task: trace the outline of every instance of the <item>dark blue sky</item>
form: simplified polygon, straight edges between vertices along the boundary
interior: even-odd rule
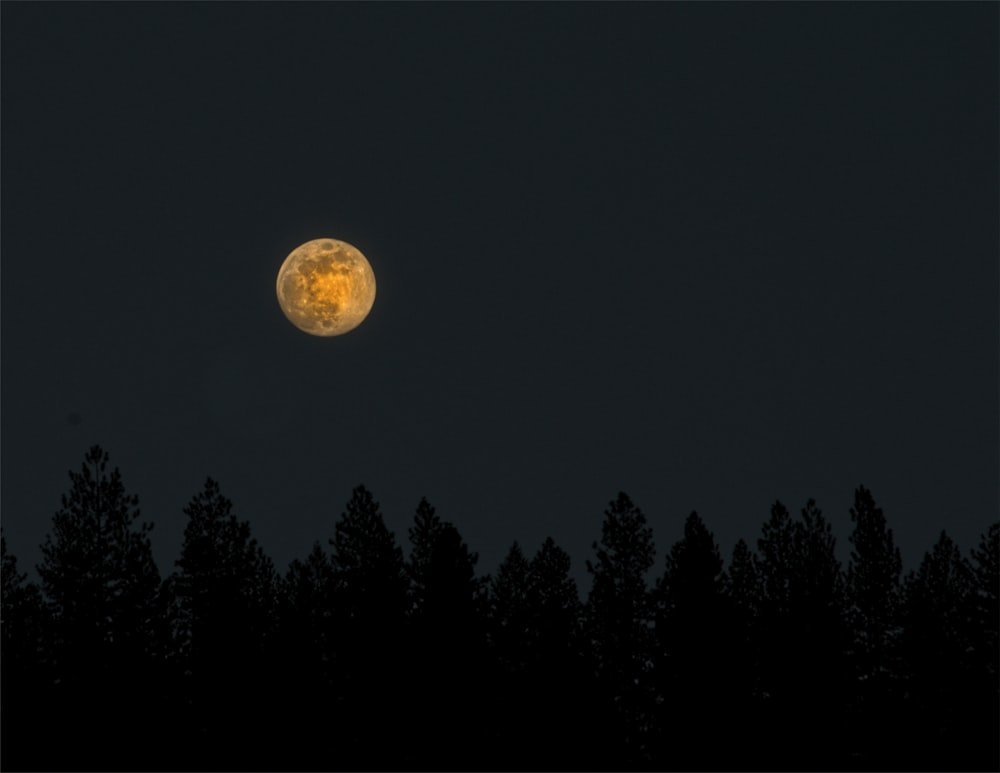
[[[548,534],[572,554],[579,577],[609,500],[625,489],[651,518],[661,561],[692,508],[700,512],[728,554],[737,537],[755,540],[775,498],[796,511],[812,496],[833,522],[845,560],[853,489],[864,483],[883,507],[911,567],[944,527],[967,549],[998,515],[998,5],[994,3],[768,4],[4,3],[2,10],[2,520],[11,548],[30,567],[69,479],[91,443],[103,444],[155,526],[154,549],[165,574],[179,553],[186,503],[211,474],[281,569],[327,536],[356,483],[371,488],[401,541],[422,495],[454,522],[490,572],[515,538],[532,553]],[[288,324],[275,301],[274,280],[283,258],[298,244],[321,235],[350,241],[369,257],[379,282],[375,308],[361,328],[333,340],[309,337]]]

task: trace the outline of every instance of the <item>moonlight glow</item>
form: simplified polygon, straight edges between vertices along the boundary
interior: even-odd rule
[[[324,238],[312,240],[301,245],[289,254],[282,265],[277,278],[276,288],[278,301],[287,318],[302,331],[317,336],[335,336],[348,332],[361,324],[371,310],[374,301],[376,285],[373,270],[364,255],[352,245],[335,239]]]

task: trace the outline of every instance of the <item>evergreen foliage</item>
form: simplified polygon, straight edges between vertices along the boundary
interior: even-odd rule
[[[121,765],[140,758],[142,744],[152,730],[132,705],[144,707],[161,684],[164,651],[165,601],[159,572],[153,558],[149,536],[153,524],[139,524],[138,496],[127,494],[118,467],[108,470],[109,455],[96,445],[89,449],[79,472],[70,471],[71,491],[61,497],[61,506],[52,519],[52,529],[42,544],[43,561],[37,567],[48,608],[50,656],[54,689],[49,698],[69,730],[71,739],[64,747],[44,750],[58,755],[52,761],[59,768],[62,753],[75,746],[97,753],[102,722],[116,721],[125,734],[123,742],[113,747],[108,756]],[[94,712],[94,696],[100,696],[103,711]]]
[[[751,770],[994,769],[1000,768],[997,661],[1000,523],[994,523],[966,555],[945,531],[902,583],[900,555],[884,515],[864,486],[855,491],[850,562],[843,572],[830,523],[811,499],[795,518],[776,501],[752,548],[739,539],[726,567],[711,529],[695,511],[688,516],[651,589],[646,578],[656,559],[653,533],[643,513],[623,491],[608,506],[588,569],[593,584],[582,604],[569,555],[548,537],[530,559],[515,541],[492,577],[477,575],[478,556],[425,498],[416,507],[405,557],[371,492],[359,485],[333,526],[329,553],[319,540],[281,576],[212,478],[185,508],[184,540],[174,573],[162,584],[137,505],[99,446],[88,450],[47,536],[37,586],[21,571],[0,531],[1,760],[5,769],[172,770],[747,769]]]

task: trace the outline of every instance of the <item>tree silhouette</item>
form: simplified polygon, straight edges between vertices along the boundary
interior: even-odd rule
[[[260,725],[252,707],[268,692],[262,676],[270,671],[265,658],[274,633],[273,627],[276,611],[276,575],[272,563],[252,536],[249,522],[239,520],[232,511],[232,502],[222,495],[218,483],[210,478],[184,509],[187,520],[181,554],[170,583],[176,602],[176,624],[185,688],[184,708],[193,725],[193,741],[214,764],[224,766],[249,762],[234,754],[239,750],[238,740]]]
[[[495,651],[509,678],[522,675],[527,666],[527,654],[530,620],[530,613],[528,608],[529,578],[530,566],[519,544],[515,540],[489,583],[489,613],[490,619],[489,636]]]
[[[908,575],[904,588],[901,645],[907,668],[908,724],[914,736],[911,748],[915,762],[940,770],[957,761],[956,748],[964,712],[964,699],[971,673],[966,655],[968,649],[966,620],[972,588],[969,567],[958,548],[943,530],[932,549],[925,555],[918,569]]]
[[[966,706],[965,721],[969,753],[966,763],[970,769],[989,770],[1000,770],[1000,746],[997,742],[997,730],[1000,726],[1000,689],[998,631],[1000,623],[1000,604],[997,599],[1000,588],[1000,521],[992,523],[970,554],[969,566],[970,578],[970,591],[967,640],[971,683],[963,697]]]
[[[37,585],[27,581],[27,575],[19,571],[16,557],[8,551],[6,537],[0,528],[0,644],[3,653],[0,659],[0,714],[4,719],[3,743],[0,752],[3,770],[30,768],[44,739],[43,725],[52,677],[47,667],[45,643],[49,631],[48,620],[41,593]]]
[[[519,544],[515,540],[488,583],[487,629],[491,655],[495,664],[493,683],[494,704],[489,716],[492,732],[490,749],[499,767],[515,767],[530,754],[529,737],[532,731],[531,718],[526,713],[530,704],[531,676],[529,669],[529,656],[531,615],[528,604],[530,566]]]
[[[732,725],[733,746],[742,750],[742,757],[730,767],[750,769],[764,765],[764,758],[770,755],[762,721],[763,703],[760,667],[762,659],[761,647],[762,637],[761,612],[763,593],[756,557],[745,540],[741,539],[734,546],[729,565],[724,574],[723,581],[731,615],[730,646],[730,666],[729,715],[738,718]]]
[[[759,721],[765,727],[783,727],[795,722],[796,681],[799,677],[792,663],[798,660],[797,622],[792,607],[794,577],[796,571],[795,524],[786,507],[779,501],[772,505],[769,518],[763,525],[757,542],[756,573],[760,580],[760,591],[756,629],[760,691]],[[777,748],[768,750],[769,758],[779,767],[789,767],[794,750],[788,747],[796,740],[791,737]]]
[[[571,575],[571,557],[548,536],[528,565],[525,602],[526,620],[525,681],[523,698],[524,742],[532,751],[530,758],[533,767],[545,769],[587,765],[587,755],[579,742],[581,737],[593,736],[602,729],[590,724],[594,714],[588,664],[583,652],[582,609],[576,584]]]
[[[305,560],[296,559],[292,561],[281,585],[282,619],[288,641],[297,651],[296,663],[288,663],[289,666],[308,664],[307,670],[315,684],[330,685],[334,665],[331,659],[334,648],[335,635],[333,601],[334,592],[333,569],[329,556],[317,539]]]
[[[407,725],[411,767],[421,760],[432,760],[435,767],[452,768],[473,766],[485,738],[479,702],[487,689],[484,683],[485,631],[482,624],[483,582],[474,574],[478,556],[470,551],[454,525],[440,520],[426,499],[422,499],[417,508],[414,525],[409,531],[412,547],[408,568],[411,579],[410,650],[407,657],[410,664],[409,692],[433,701],[436,709],[418,713],[408,718]]]
[[[408,604],[408,579],[401,549],[385,523],[378,503],[363,485],[358,485],[335,526],[335,536],[331,539],[332,553],[334,624],[338,630],[335,656],[338,660],[335,716],[341,735],[339,766],[393,766],[400,751],[383,743],[382,729],[386,724],[398,728],[404,721],[402,706],[391,698],[398,687],[402,654],[402,636]]]
[[[644,513],[621,491],[605,511],[600,542],[593,543],[596,560],[586,562],[587,570],[593,578],[585,614],[591,650],[595,658],[600,687],[615,712],[608,718],[611,746],[604,751],[633,764],[644,761],[648,758],[647,733],[652,701],[647,678],[651,663],[653,610],[646,577],[655,559],[655,543]],[[616,749],[619,737],[624,743],[624,748]],[[619,723],[623,726],[621,732],[614,726]]]
[[[864,486],[855,491],[850,563],[843,573],[830,524],[812,499],[795,518],[776,501],[753,550],[740,539],[725,570],[714,535],[695,511],[688,516],[652,592],[646,582],[656,551],[646,516],[623,492],[608,505],[588,570],[593,582],[584,606],[572,577],[570,556],[548,537],[530,560],[515,541],[492,578],[476,576],[477,555],[424,498],[415,509],[407,562],[370,491],[358,485],[335,525],[329,554],[319,541],[279,579],[269,559],[211,478],[187,506],[184,541],[174,574],[161,584],[137,503],[98,446],[86,454],[45,540],[38,587],[20,570],[0,529],[0,606],[2,766],[15,769],[554,769],[996,769],[1000,767],[998,653],[1000,523],[993,523],[968,555],[944,532],[901,586],[901,559],[882,511]]]
[[[693,511],[686,520],[682,539],[673,544],[665,560],[665,569],[655,588],[657,649],[655,673],[661,718],[658,756],[673,766],[684,768],[703,765],[709,767],[725,766],[725,758],[720,756],[721,748],[711,743],[711,737],[720,732],[719,721],[729,725],[723,713],[732,707],[727,695],[731,685],[729,649],[733,624],[729,601],[724,592],[723,561],[713,536],[697,513]]]
[[[851,632],[850,650],[853,673],[852,737],[856,745],[854,754],[862,765],[882,764],[878,750],[887,750],[899,742],[900,729],[893,724],[899,708],[898,657],[901,557],[881,508],[877,507],[870,491],[861,485],[856,491],[850,514],[854,528],[850,537],[852,548],[847,575],[847,617]]]
[[[53,518],[52,527],[42,546],[43,561],[37,566],[52,617],[52,658],[58,690],[53,699],[71,720],[72,736],[67,745],[75,750],[72,766],[91,765],[115,768],[137,764],[150,729],[138,707],[148,705],[158,688],[156,662],[164,637],[165,612],[159,573],[152,555],[149,536],[152,524],[136,525],[140,514],[137,497],[126,493],[118,468],[108,471],[108,454],[95,444],[86,454],[80,472],[69,472],[72,488]],[[107,744],[102,728],[114,722],[123,736],[119,743]]]
[[[548,536],[528,566],[526,589],[527,626],[531,656],[556,665],[556,661],[563,663],[574,657],[583,643],[581,639],[582,608],[575,580],[571,576],[571,557]]]
[[[315,739],[328,733],[336,724],[333,687],[338,669],[345,664],[335,661],[337,629],[335,624],[333,570],[329,556],[317,539],[305,560],[293,559],[280,586],[280,627],[277,645],[277,663],[284,687],[280,713],[274,724],[287,749],[278,767],[313,770],[329,768],[331,763],[329,750],[315,745]]]

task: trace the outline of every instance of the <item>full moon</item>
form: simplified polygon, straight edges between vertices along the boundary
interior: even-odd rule
[[[278,273],[276,288],[279,305],[288,319],[301,330],[312,335],[328,337],[344,334],[360,325],[369,313],[374,303],[376,286],[372,267],[360,250],[346,242],[328,238],[307,241],[291,252],[284,261]]]

